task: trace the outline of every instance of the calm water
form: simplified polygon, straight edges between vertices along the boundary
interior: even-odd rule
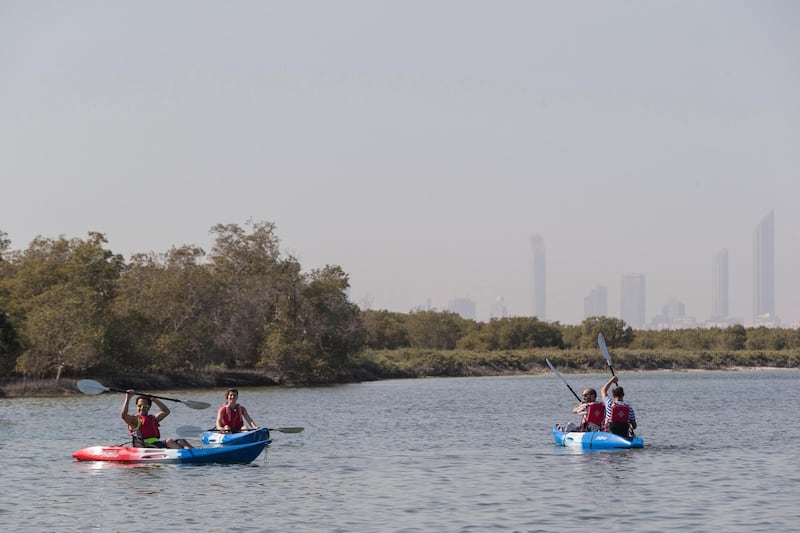
[[[258,423],[270,426],[305,426],[303,434],[274,433],[272,446],[251,465],[153,465],[137,467],[73,462],[70,452],[90,444],[118,444],[128,440],[118,413],[123,396],[115,393],[54,399],[0,399],[0,529],[4,531],[367,531],[544,531],[622,529],[634,531],[784,531],[800,529],[800,427],[796,410],[800,371],[621,373],[621,382],[636,410],[645,449],[616,452],[572,453],[553,444],[550,429],[554,421],[567,422],[576,399],[554,375],[516,377],[408,380],[292,390],[241,389],[240,399]],[[164,422],[161,433],[171,436],[180,425],[213,426],[214,409],[198,411],[171,403],[172,413]],[[222,404],[224,390],[161,392],[165,396]],[[565,375],[573,389],[602,385],[607,375]]]

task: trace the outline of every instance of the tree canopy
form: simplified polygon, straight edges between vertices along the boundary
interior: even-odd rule
[[[800,346],[800,330],[742,327],[653,331],[635,331],[619,318],[590,316],[578,326],[544,322],[535,317],[507,317],[483,323],[463,318],[454,312],[434,310],[403,313],[359,308],[348,299],[349,275],[337,264],[305,271],[295,257],[281,253],[274,223],[248,221],[245,228],[232,224],[219,224],[210,229],[214,239],[210,252],[188,244],[159,253],[134,254],[129,261],[108,249],[104,234],[90,231],[85,239],[36,237],[25,250],[12,250],[6,233],[0,231],[0,376],[17,375],[47,377],[94,372],[120,372],[134,370],[198,372],[207,369],[259,369],[284,382],[329,382],[367,350],[423,350],[478,353],[529,350],[587,351],[597,349],[597,334],[602,333],[610,349],[643,350],[681,350],[719,353],[797,350]],[[448,356],[441,367],[453,367],[456,356]]]

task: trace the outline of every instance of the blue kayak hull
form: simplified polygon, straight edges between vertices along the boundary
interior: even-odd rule
[[[608,432],[567,432],[560,430],[557,424],[553,426],[553,436],[555,443],[562,446],[593,450],[612,449],[639,448],[643,448],[643,439],[638,436],[630,439]]]
[[[177,463],[186,464],[209,463],[249,463],[256,459],[271,441],[263,440],[240,445],[203,447],[187,449],[142,448],[123,446],[93,446],[76,451],[72,454],[74,458],[80,461],[104,461],[126,463]]]
[[[208,444],[238,445],[270,439],[270,434],[268,428],[260,428],[256,430],[243,431],[236,433],[226,433],[215,431],[206,431],[202,433],[202,443]]]

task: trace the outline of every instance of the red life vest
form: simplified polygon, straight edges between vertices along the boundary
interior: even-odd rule
[[[222,426],[229,426],[233,431],[237,431],[241,429],[243,425],[243,421],[241,411],[241,406],[237,404],[233,409],[226,404],[221,407],[222,412],[221,421]]]
[[[630,412],[629,406],[625,404],[613,402],[611,408],[610,417],[606,419],[605,428],[607,431],[611,426],[613,424],[628,424]]]
[[[153,415],[149,415],[137,414],[138,424],[134,430],[130,432],[132,436],[141,438],[144,442],[149,444],[159,440],[160,438],[159,424]]]
[[[587,423],[592,423],[602,428],[605,415],[605,405],[601,402],[593,402],[587,404],[587,409],[584,414],[583,421],[584,425]]]

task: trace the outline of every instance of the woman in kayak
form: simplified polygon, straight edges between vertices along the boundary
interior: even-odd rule
[[[137,415],[128,414],[130,398],[135,394],[135,390],[127,390],[121,412],[121,417],[125,422],[132,437],[134,447],[179,448],[193,448],[185,439],[172,439],[160,440],[159,422],[170,414],[170,410],[159,399],[146,396],[139,396],[136,401]],[[154,401],[160,411],[154,415],[149,414],[149,409]]]
[[[238,403],[238,390],[229,388],[226,392],[226,403],[221,406],[218,410],[216,420],[216,429],[223,432],[236,433],[243,430],[252,429],[258,429],[258,425],[253,420],[250,416],[246,408]],[[245,419],[250,427],[244,424]]]

